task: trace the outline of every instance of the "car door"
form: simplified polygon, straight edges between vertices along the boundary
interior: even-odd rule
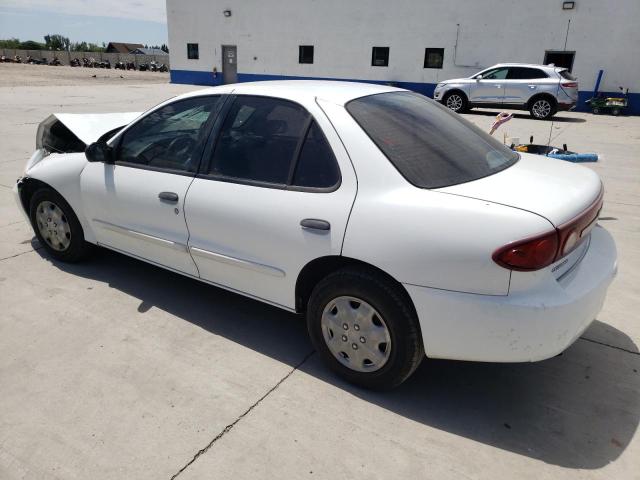
[[[534,94],[538,92],[543,84],[544,80],[549,78],[541,69],[526,67],[510,67],[506,79],[503,81],[504,85],[504,103],[522,105],[526,103]]]
[[[81,187],[86,215],[92,226],[99,244],[196,277],[197,269],[187,249],[188,233],[183,210],[185,195],[195,175],[220,98],[219,96],[201,96],[173,102],[163,105],[130,126],[112,141],[114,161],[110,163],[88,163],[81,175]]]
[[[303,267],[315,258],[340,254],[348,216],[356,194],[356,179],[348,155],[330,123],[316,102],[304,106],[286,99],[245,95],[239,95],[228,99],[226,117],[218,119],[215,129],[216,142],[212,141],[205,152],[201,170],[187,193],[185,212],[190,233],[189,248],[203,280],[288,308],[294,309],[296,280]]]
[[[470,86],[470,99],[471,103],[476,104],[486,103],[491,104],[502,103],[504,94],[504,87],[503,82],[508,73],[509,67],[498,67],[480,73],[474,77],[475,81]]]

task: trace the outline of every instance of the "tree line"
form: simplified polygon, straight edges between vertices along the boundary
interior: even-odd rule
[[[6,39],[4,40],[0,39],[0,48],[28,50],[43,50],[66,51],[97,52],[104,52],[107,46],[105,42],[100,45],[90,42],[72,42],[69,38],[59,34],[49,34],[44,36],[44,42],[39,42],[31,40],[21,41],[17,38]],[[155,48],[160,49],[169,54],[168,46],[164,43],[159,46],[155,45],[150,47],[146,44],[144,48]]]

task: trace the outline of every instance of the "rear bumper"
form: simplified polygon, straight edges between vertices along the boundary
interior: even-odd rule
[[[405,286],[415,305],[420,322],[426,355],[433,358],[494,362],[523,362],[543,360],[561,353],[577,339],[601,310],[608,288],[617,271],[616,248],[611,236],[604,228],[597,227],[592,231],[590,245],[583,259],[571,270],[557,280],[548,272],[541,281],[529,290],[503,296],[480,295],[447,291],[410,285]]]

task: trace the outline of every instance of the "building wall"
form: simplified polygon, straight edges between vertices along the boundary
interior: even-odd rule
[[[640,90],[640,0],[617,0],[613,2],[598,0],[576,0],[574,10],[562,10],[562,0],[484,0],[480,2],[452,0],[252,0],[233,2],[227,0],[167,0],[172,81],[179,83],[216,84],[221,82],[221,44],[237,45],[238,81],[278,78],[323,78],[391,82],[431,95],[437,81],[472,74],[483,68],[499,62],[543,63],[545,50],[576,51],[573,72],[580,82],[581,102],[591,96],[599,69],[605,70],[600,91],[616,94],[618,86],[628,87],[632,93]],[[425,47],[445,48],[443,69],[423,69]],[[389,67],[371,67],[372,46],[390,46]],[[314,64],[298,64],[298,45],[314,45]],[[187,43],[199,43],[199,60],[187,60]],[[632,111],[640,114],[640,95],[633,94]],[[233,13],[225,18],[223,11],[229,9]],[[215,66],[218,72],[216,79],[211,72]]]

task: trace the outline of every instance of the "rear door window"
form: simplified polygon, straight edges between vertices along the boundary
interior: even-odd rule
[[[292,184],[295,186],[317,188],[329,188],[334,186],[340,181],[340,172],[334,155],[330,146],[318,125],[313,121],[310,126],[306,137],[301,149],[293,178]]]
[[[543,78],[547,78],[547,75],[541,70],[536,68],[522,67],[510,67],[507,79],[521,80],[538,79]]]
[[[297,146],[306,132],[309,115],[305,109],[296,103],[274,98],[251,96],[238,96],[231,107],[220,132],[214,152],[209,174],[247,181],[283,185],[287,184],[291,168],[297,153]]]
[[[519,155],[457,114],[424,96],[410,92],[391,92],[363,97],[350,101],[345,108],[395,167],[410,183],[418,187],[432,189],[464,183],[491,175],[507,168],[517,162]]]

